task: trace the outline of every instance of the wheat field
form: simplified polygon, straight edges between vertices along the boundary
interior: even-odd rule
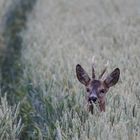
[[[37,0],[37,1],[33,9],[27,17],[26,28],[20,32],[22,39],[21,61],[23,65],[23,76],[21,79],[21,84],[29,90],[23,88],[22,92],[28,92],[16,106],[17,110],[21,110],[22,114],[16,123],[15,132],[14,136],[20,139],[27,139],[66,140],[140,140],[140,134],[140,71],[139,73],[140,65],[140,0],[70,0]],[[85,92],[85,88],[81,85],[77,79],[75,71],[76,64],[81,64],[91,76],[91,65],[92,57],[95,57],[95,70],[97,78],[108,61],[107,75],[115,68],[119,66],[121,74],[118,84],[110,89],[106,97],[106,112],[99,112],[96,106],[93,115],[88,112],[86,107]],[[22,105],[26,105],[26,109],[22,109]]]

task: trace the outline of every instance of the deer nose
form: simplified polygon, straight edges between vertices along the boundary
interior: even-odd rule
[[[96,102],[97,98],[98,97],[89,97],[89,102]]]
[[[97,95],[95,91],[94,91],[90,94],[89,98],[89,102],[96,102],[97,98]]]

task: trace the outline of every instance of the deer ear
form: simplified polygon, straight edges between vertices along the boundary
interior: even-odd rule
[[[88,75],[85,71],[81,66],[82,65],[77,64],[76,67],[76,74],[79,81],[86,86],[88,85],[91,79],[90,79]]]
[[[104,82],[107,87],[109,87],[113,86],[118,82],[120,75],[120,70],[121,69],[117,68],[109,75],[108,75]]]

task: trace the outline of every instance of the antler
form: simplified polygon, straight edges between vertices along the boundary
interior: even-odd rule
[[[99,79],[101,79],[105,73],[109,64],[108,60],[107,62],[104,69],[103,70],[99,77]]]
[[[92,59],[92,78],[95,79],[95,72],[94,67],[95,65],[94,64],[95,56],[93,56]]]

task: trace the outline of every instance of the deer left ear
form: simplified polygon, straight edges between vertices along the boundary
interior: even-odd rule
[[[117,68],[109,75],[108,75],[104,82],[107,87],[109,87],[113,86],[118,82],[120,75],[120,70],[121,69]]]
[[[77,64],[76,67],[76,74],[79,81],[86,86],[89,84],[90,80],[90,78],[86,72],[81,66],[82,65]]]

